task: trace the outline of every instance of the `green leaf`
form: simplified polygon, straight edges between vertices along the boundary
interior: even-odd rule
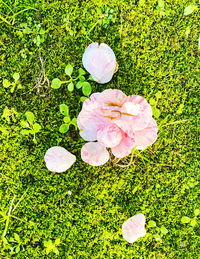
[[[15,80],[16,83],[19,79],[20,77],[20,74],[18,73],[14,73],[13,75],[13,79]]]
[[[140,0],[139,3],[139,5],[144,5],[146,0]]]
[[[85,75],[86,73],[81,67],[79,70],[79,76]]]
[[[49,254],[51,252],[52,248],[53,247],[47,247],[46,249],[46,253]]]
[[[22,129],[20,133],[23,135],[29,135],[31,132],[31,130],[29,130],[23,129],[23,131]]]
[[[164,7],[164,3],[165,5],[164,0],[159,0],[158,2],[158,6],[163,9]]]
[[[161,98],[162,97],[162,93],[163,92],[159,91],[156,93],[156,96],[157,100]]]
[[[184,10],[184,15],[189,15],[194,12],[197,8],[197,6],[195,5],[191,5],[187,6]]]
[[[200,210],[199,209],[195,209],[194,211],[194,215],[197,216],[200,214]]]
[[[191,219],[190,223],[193,228],[197,223],[196,219]]]
[[[82,96],[80,99],[81,102],[84,102],[87,98],[88,97]]]
[[[54,253],[58,255],[59,254],[59,250],[55,247],[54,246],[53,251]]]
[[[55,245],[58,246],[60,243],[60,238],[57,238],[55,241]]]
[[[149,101],[150,105],[154,106],[155,104],[156,106],[156,101],[152,98],[151,97]]]
[[[65,73],[69,76],[71,76],[71,75],[73,71],[73,67],[69,64],[68,64],[65,69]]]
[[[160,230],[162,234],[166,235],[168,232],[168,230],[163,226],[161,226]]]
[[[82,91],[85,96],[89,96],[91,93],[91,86],[89,82],[84,82],[82,87]]]
[[[52,81],[51,87],[54,89],[56,89],[60,88],[60,87],[62,83],[62,81],[60,79],[56,78],[55,77]]]
[[[17,84],[17,88],[20,89],[24,88],[23,87],[21,84]]]
[[[34,133],[38,133],[40,131],[41,127],[38,123],[34,123],[36,124],[33,124],[33,129]]]
[[[150,228],[151,227],[156,227],[156,222],[152,220],[150,220],[148,224]]]
[[[9,108],[6,106],[3,111],[2,119],[3,118],[5,118],[7,121],[11,121],[10,120],[9,116],[11,116],[11,112]]]
[[[65,123],[69,123],[71,120],[69,116],[65,116],[67,117],[63,117],[65,118],[63,119]]]
[[[20,238],[18,234],[16,233],[14,233],[14,238],[19,244],[20,242]]]
[[[3,86],[4,88],[8,88],[11,84],[7,79],[4,79],[3,82]]]
[[[20,251],[20,246],[17,246],[15,249],[15,253],[19,253]]]
[[[72,92],[74,89],[74,85],[71,81],[70,85],[69,83],[68,86],[67,86],[69,91]]]
[[[44,242],[44,246],[47,247],[48,247],[48,241],[45,240]]]
[[[79,80],[82,82],[84,82],[85,81],[85,77],[83,76],[79,76]]]
[[[62,124],[59,129],[59,132],[64,133],[68,132],[69,129],[69,125],[65,124]]]
[[[30,126],[28,122],[23,120],[22,121],[21,119],[20,124],[23,128],[30,128]]]
[[[190,30],[190,26],[187,26],[185,33],[186,37],[188,37],[190,33],[191,29]]]
[[[153,108],[152,111],[153,109],[153,114],[155,118],[159,118],[159,117],[161,113],[161,111],[157,108]]]
[[[29,123],[32,125],[35,119],[35,117],[33,113],[28,111],[25,113],[25,115]]]
[[[62,104],[58,107],[60,108],[60,113],[65,116],[68,116],[69,114],[69,108],[66,104]]]
[[[190,218],[186,216],[183,216],[181,219],[181,223],[186,224],[184,223],[189,223],[190,222]]]
[[[28,27],[26,27],[23,31],[24,34],[30,34],[31,33],[31,29]]]
[[[161,238],[159,234],[155,234],[154,237],[156,241],[161,241]]]
[[[180,104],[180,105],[176,113],[179,114],[181,114],[183,110],[184,106],[184,104]]]
[[[11,87],[10,91],[12,94],[14,91],[16,83],[15,85],[14,81],[11,85],[12,85],[12,89]]]
[[[78,119],[74,118],[71,120],[71,124],[75,126],[76,129],[77,127],[77,120]]]
[[[88,78],[88,80],[93,81],[94,81],[93,77],[90,75]]]
[[[43,28],[41,28],[39,33],[43,35],[44,33],[45,35],[45,29]]]
[[[78,82],[76,85],[76,88],[79,89],[83,86],[83,82],[79,81]]]

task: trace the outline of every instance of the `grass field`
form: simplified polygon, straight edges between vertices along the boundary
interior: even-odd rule
[[[0,64],[1,68],[0,97],[0,231],[0,258],[157,258],[186,258],[195,259],[199,257],[199,173],[199,132],[200,62],[199,58],[200,50],[199,1],[173,0],[160,1],[156,0],[114,0],[110,1],[90,0],[85,1],[71,0],[62,1],[42,0],[2,0],[0,4]],[[91,42],[105,42],[114,50],[119,66],[119,70],[108,84],[101,85],[91,81],[92,92],[100,92],[108,88],[119,89],[128,95],[137,94],[143,96],[152,104],[159,129],[157,141],[140,155],[134,156],[132,164],[128,167],[120,167],[110,162],[100,167],[93,167],[81,161],[80,150],[85,142],[73,125],[66,134],[59,133],[59,128],[63,121],[63,117],[59,111],[59,105],[65,102],[70,108],[70,118],[77,117],[83,104],[80,99],[83,95],[80,89],[69,92],[65,83],[58,89],[48,88],[53,79],[67,80],[64,70],[68,63],[74,67],[73,77],[78,76],[78,70],[82,67],[82,56],[85,49]],[[61,174],[52,173],[47,170],[43,158],[47,149],[56,145],[63,146],[77,156],[77,161],[69,170]],[[122,238],[121,227],[124,221],[138,213],[143,213],[146,218],[147,235],[131,245]],[[27,110],[34,113],[36,122],[42,127],[35,135],[37,143],[33,142],[33,135],[21,135],[21,123]],[[185,10],[191,3],[197,7],[191,14],[185,15]],[[15,85],[11,83],[20,75]],[[128,164],[129,158],[120,164]]]

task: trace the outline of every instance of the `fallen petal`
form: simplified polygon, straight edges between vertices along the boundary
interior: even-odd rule
[[[102,43],[100,45],[97,43],[93,43],[88,46],[83,55],[82,61],[83,63],[84,68],[92,75],[93,79],[99,83],[103,84],[108,82],[111,80],[116,68],[116,60],[115,55],[111,48],[106,44]]]
[[[65,148],[59,146],[55,146],[48,149],[44,157],[45,163],[46,161],[46,167],[50,170],[48,171],[60,173],[65,171],[71,167],[72,165],[76,160],[76,156],[67,151]]]
[[[123,223],[122,228],[122,234],[126,241],[130,243],[131,243],[135,242],[138,238],[143,237],[144,237],[146,233],[145,226],[145,216],[142,214],[138,214],[133,216]]]

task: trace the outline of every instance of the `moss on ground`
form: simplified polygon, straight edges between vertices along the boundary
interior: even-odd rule
[[[97,0],[83,1],[72,0],[64,1],[55,1],[9,0],[0,3],[1,16],[5,20],[0,20],[1,34],[0,38],[1,58],[0,112],[2,116],[5,107],[13,108],[19,113],[15,120],[11,119],[10,123],[4,118],[0,117],[0,216],[0,230],[3,234],[8,217],[6,218],[12,200],[15,194],[14,206],[21,201],[11,214],[6,235],[7,244],[1,240],[0,254],[2,258],[10,258],[13,249],[16,258],[172,258],[199,258],[199,232],[198,217],[196,226],[181,222],[182,217],[194,218],[194,210],[199,207],[199,135],[198,131],[199,103],[199,56],[198,41],[200,34],[198,9],[188,16],[183,15],[184,9],[190,2],[183,0],[166,0],[163,8],[160,1],[155,0],[137,1],[120,0],[104,1]],[[104,42],[111,46],[115,53],[119,64],[119,70],[108,84],[102,85],[92,82],[93,92],[101,91],[107,88],[117,88],[129,95],[134,94],[142,95],[148,100],[155,99],[158,92],[162,94],[158,101],[157,108],[162,112],[157,120],[159,128],[158,141],[139,157],[134,158],[134,163],[128,168],[115,167],[111,162],[97,169],[81,162],[80,150],[84,142],[73,128],[65,136],[58,131],[63,119],[59,112],[59,104],[64,103],[69,104],[71,117],[77,116],[81,108],[80,91],[76,89],[71,94],[64,85],[58,90],[51,90],[49,95],[44,87],[41,92],[45,97],[37,96],[34,86],[41,69],[38,45],[34,42],[39,34],[37,23],[45,30],[40,35],[40,50],[45,63],[46,76],[51,80],[56,77],[65,80],[64,69],[68,63],[74,65],[76,74],[82,65],[81,57],[86,46],[93,41]],[[58,144],[65,147],[77,156],[77,162],[65,174],[52,174],[45,167],[43,158],[47,148]],[[127,218],[138,213],[145,214],[147,221],[146,225],[147,235],[133,244],[128,244],[121,236],[121,225]],[[34,144],[31,137],[21,135],[20,121],[25,111],[32,111],[43,128],[37,135],[38,144]],[[23,89],[16,89],[13,94],[1,84],[4,78],[11,80],[14,72],[19,72]],[[60,255],[46,254],[45,240],[54,242],[59,237],[61,242],[57,247]],[[113,16],[115,20],[107,22],[102,16],[101,9],[106,7],[114,9]],[[156,222],[156,227],[151,227],[150,221]],[[17,233],[21,240],[15,243]],[[72,193],[70,201],[68,193],[69,189]],[[29,29],[24,32],[25,23]],[[165,227],[169,233],[160,230]],[[103,22],[107,23],[107,28],[103,27]]]

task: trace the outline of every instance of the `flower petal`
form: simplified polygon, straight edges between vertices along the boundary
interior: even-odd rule
[[[99,166],[105,164],[109,159],[109,154],[105,147],[100,144],[101,143],[95,142],[88,142],[82,147],[81,152],[81,157],[83,161],[93,166]]]
[[[78,115],[77,121],[77,125],[80,131],[79,133],[82,138],[87,141],[95,141],[97,139],[97,135],[96,130],[91,129],[87,128],[89,129],[85,129],[83,125],[80,122],[80,118]]]
[[[102,128],[97,131],[97,139],[103,146],[108,147],[113,147],[117,146],[120,142],[122,138],[122,133],[120,129],[114,124],[108,124],[106,127]]]
[[[130,97],[129,96],[127,100],[123,105],[121,112],[122,116],[115,121],[115,124],[119,127],[127,134],[131,137],[133,138],[134,136],[134,132],[137,130],[141,130],[147,127],[152,116],[152,111],[151,107],[145,99],[146,98],[144,98],[140,96],[134,95]]]
[[[103,84],[108,82],[111,80],[115,70],[116,64],[116,60],[114,52],[112,50],[108,45],[103,43],[99,46],[98,43],[93,43],[88,46],[83,55],[82,61],[83,63],[84,68],[91,74],[94,80],[98,82]]]
[[[146,232],[145,229],[145,216],[142,214],[137,214],[130,218],[126,221],[123,223],[122,228],[122,234],[125,239],[130,243],[132,243],[136,241],[139,237],[141,237],[145,236]]]
[[[111,149],[114,156],[118,158],[122,158],[130,154],[135,145],[135,141],[134,138],[130,138],[128,135],[124,134],[124,136],[122,138],[121,142],[116,146]]]
[[[152,117],[151,120],[146,128],[140,131],[136,131],[135,134],[135,140],[136,148],[140,150],[142,150],[146,148],[148,146],[152,144],[156,141],[157,137],[158,127],[156,122]]]
[[[65,148],[57,146],[55,146],[50,148],[49,148],[46,153],[44,159],[46,163],[46,166],[50,171],[60,173],[65,171],[71,167],[72,165],[76,160],[76,156],[75,156],[66,150]]]

